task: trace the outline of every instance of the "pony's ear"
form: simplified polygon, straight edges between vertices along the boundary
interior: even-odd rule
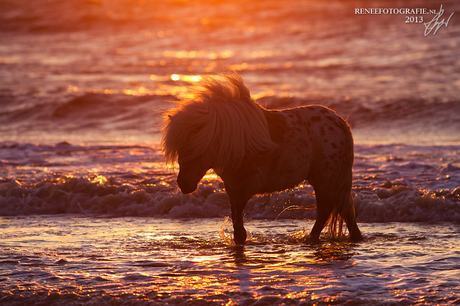
[[[168,115],[169,120],[173,119],[172,118],[172,116],[170,115]]]

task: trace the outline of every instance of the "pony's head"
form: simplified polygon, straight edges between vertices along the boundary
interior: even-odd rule
[[[271,141],[267,121],[262,108],[252,100],[248,89],[239,75],[235,74],[204,78],[203,82],[195,88],[192,98],[181,101],[178,107],[171,110],[166,114],[162,134],[162,148],[167,163],[171,164],[178,160],[180,170],[177,182],[183,193],[193,192],[208,169],[213,168],[219,173],[226,171],[232,171],[238,168],[244,158],[248,153],[261,154],[268,151],[274,147],[274,143]]]

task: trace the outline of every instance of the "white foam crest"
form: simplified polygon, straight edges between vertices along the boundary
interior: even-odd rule
[[[449,199],[449,196],[456,196],[458,200],[459,189],[457,189],[453,192],[438,193],[430,192],[425,193],[419,190],[415,190],[408,187],[395,187],[388,189],[381,188],[370,192],[362,192],[357,194],[354,199],[357,218],[358,222],[416,222],[439,221],[460,221],[460,201]]]
[[[32,186],[26,186],[15,180],[0,182],[0,215],[67,214],[91,214],[117,216],[143,216],[177,218],[202,218],[230,216],[230,203],[224,191],[218,188],[218,184],[212,184],[189,195],[183,195],[177,189],[163,181],[155,185],[139,186],[111,185],[109,180],[105,183],[96,182],[85,178],[62,178],[56,182],[42,181]],[[387,181],[378,185],[368,182],[354,190],[354,200],[358,222],[403,222],[426,221],[460,221],[460,188],[435,190],[420,189],[403,181]],[[315,219],[316,215],[314,195],[303,194],[301,190],[254,197],[250,200],[245,211],[247,219]],[[222,226],[221,237],[224,241],[232,240],[231,222],[227,220]]]

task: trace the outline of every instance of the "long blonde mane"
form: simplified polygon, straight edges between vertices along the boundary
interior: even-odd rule
[[[255,103],[250,96],[249,90],[237,73],[204,78],[203,82],[195,88],[195,92],[192,98],[182,101],[179,106],[169,111],[165,117],[164,127],[162,131],[162,146],[165,159],[170,164],[175,162],[179,154],[184,161],[196,159],[208,151],[212,152],[216,159],[213,168],[228,169],[238,166],[246,154],[250,153],[259,154],[267,151],[275,146],[270,137],[267,121],[262,107]]]

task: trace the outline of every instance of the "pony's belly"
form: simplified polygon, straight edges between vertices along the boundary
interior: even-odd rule
[[[292,164],[291,166],[281,165],[280,166],[277,171],[272,172],[267,176],[266,183],[263,188],[265,193],[282,191],[287,189],[294,188],[302,182],[307,179],[308,173],[308,167],[306,167],[306,161],[304,165],[300,164]]]

